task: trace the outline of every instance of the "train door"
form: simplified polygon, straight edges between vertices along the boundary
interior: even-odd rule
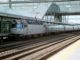
[[[1,29],[1,33],[10,33],[11,26],[11,22],[7,21],[1,21],[1,27],[0,25]]]

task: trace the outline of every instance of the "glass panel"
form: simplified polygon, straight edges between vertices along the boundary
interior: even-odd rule
[[[76,24],[74,23],[79,24],[80,24],[80,15],[69,15],[65,16],[62,16],[62,19],[64,23],[69,23]]]
[[[80,12],[80,1],[73,1],[69,2],[56,2],[56,3],[60,8],[60,12],[68,12],[66,13],[72,12],[70,13],[75,12]]]
[[[54,22],[54,16],[44,16],[43,21],[52,22]]]
[[[30,12],[34,12],[32,11],[36,12],[35,11],[38,7],[39,4],[35,3],[36,4],[32,3],[28,3],[26,4],[12,4],[12,8],[15,9],[26,10]]]
[[[0,33],[9,33],[10,31],[11,26],[11,22],[7,20],[9,20],[9,18],[7,18],[3,17],[5,18],[0,18]]]
[[[0,7],[6,8],[4,7],[9,7],[9,4],[0,4]]]
[[[31,1],[29,0],[11,0],[14,1]]]

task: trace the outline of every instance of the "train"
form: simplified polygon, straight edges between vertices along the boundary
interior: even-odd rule
[[[80,24],[68,24],[62,23],[48,22],[46,20],[44,21],[40,19],[29,17],[23,18],[25,17],[17,16],[9,15],[3,16],[5,15],[0,15],[0,39],[5,39],[10,37],[11,36],[15,35],[16,36],[21,36],[19,37],[24,36],[26,36],[39,35],[53,33],[61,32],[72,31],[79,31],[80,29]]]
[[[49,22],[45,21],[47,20],[44,21],[35,19],[34,17],[34,19],[28,18],[29,19],[16,20],[16,24],[17,22],[16,27],[12,28],[11,32],[14,34],[22,35],[23,36],[28,35],[26,36],[31,35],[45,34],[54,33],[61,32],[72,31],[76,31],[80,30],[80,25],[78,24],[69,24],[61,23]]]

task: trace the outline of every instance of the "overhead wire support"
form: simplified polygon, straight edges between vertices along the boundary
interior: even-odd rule
[[[12,4],[11,0],[9,0],[9,8],[12,8]]]

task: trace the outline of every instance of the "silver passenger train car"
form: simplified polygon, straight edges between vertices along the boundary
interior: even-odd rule
[[[24,35],[37,35],[38,34],[54,33],[55,32],[56,33],[56,32],[74,31],[74,30],[77,31],[77,30],[80,30],[80,25],[79,24],[77,25],[77,24],[64,24],[64,23],[54,23],[54,22],[47,22],[46,20],[44,21],[43,20],[37,19],[36,18],[28,17],[24,19],[23,15],[22,17],[21,16],[11,15],[11,14],[10,15],[2,16],[3,19],[5,19],[7,21],[8,18],[8,22],[11,22],[8,24],[8,23],[6,23],[7,25],[4,26],[7,26],[6,29],[4,28],[3,30],[4,30],[4,34],[6,30],[10,31],[8,32],[10,35],[19,35],[19,36],[24,36]],[[8,28],[8,27],[10,27]],[[21,18],[20,17],[21,17]],[[2,20],[1,21],[2,21]],[[4,21],[4,20],[3,20]],[[1,33],[0,33],[1,34]]]

